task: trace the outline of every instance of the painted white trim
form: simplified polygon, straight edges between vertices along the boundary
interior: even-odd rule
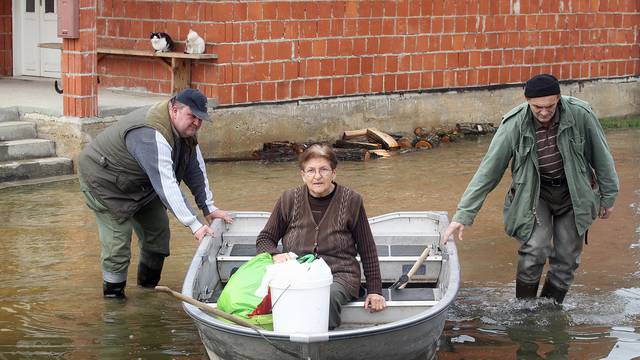
[[[21,18],[19,15],[19,4],[21,0],[12,0],[12,47],[13,60],[12,58],[13,75],[14,77],[22,75],[21,66],[18,65],[22,63],[21,52],[22,54],[22,43],[21,32],[19,31],[21,24]]]

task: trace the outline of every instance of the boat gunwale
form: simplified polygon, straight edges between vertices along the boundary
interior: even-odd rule
[[[441,300],[424,311],[418,314],[380,325],[374,325],[356,329],[335,330],[322,333],[305,335],[298,334],[282,333],[262,329],[261,334],[268,338],[275,340],[292,341],[292,334],[300,342],[312,343],[317,342],[326,342],[332,340],[347,339],[398,331],[407,328],[417,326],[434,318],[440,316],[442,312],[446,311],[454,301],[459,289],[460,275],[457,248],[454,241],[450,239],[446,244],[448,256],[447,260],[449,269],[448,287]],[[183,307],[186,313],[197,322],[201,324],[222,332],[252,337],[262,337],[255,330],[237,325],[222,322],[211,315],[190,304],[183,302]],[[207,235],[201,242],[193,258],[183,283],[182,294],[193,298],[193,287],[197,270],[201,264],[202,255],[208,255],[207,249],[211,247],[212,237]],[[444,230],[448,225],[447,213],[438,211],[412,211],[408,212],[394,212],[381,215],[370,218],[370,224],[391,218],[404,217],[426,217],[440,222]],[[268,217],[268,212],[246,212],[233,212],[234,216],[243,217],[257,216],[262,217]],[[221,234],[224,224],[221,219],[216,219],[212,225],[215,234]]]

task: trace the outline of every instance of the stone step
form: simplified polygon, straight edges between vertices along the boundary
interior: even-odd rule
[[[20,120],[20,116],[18,111],[14,108],[0,108],[0,122],[13,121],[18,121]]]
[[[21,121],[2,121],[0,124],[0,141],[4,141],[35,138],[37,137],[35,124],[29,122]]]
[[[61,157],[52,157],[48,158],[41,158],[11,161],[0,162],[0,182],[24,180],[54,176],[69,175],[73,173],[72,161],[70,159]]]
[[[0,161],[6,161],[50,157],[55,156],[55,144],[53,141],[45,139],[22,139],[20,140],[0,141]]]

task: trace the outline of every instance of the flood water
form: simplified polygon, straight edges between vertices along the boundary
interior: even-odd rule
[[[511,176],[506,174],[501,184],[488,198],[474,225],[465,231],[465,240],[457,243],[460,255],[462,283],[455,305],[450,311],[438,355],[438,359],[629,359],[640,355],[640,129],[607,131],[621,182],[621,190],[612,219],[597,221],[591,230],[576,280],[561,310],[543,301],[514,301],[516,245],[502,230],[502,199]],[[0,190],[0,359],[199,359],[207,358],[195,328],[177,301],[165,295],[128,286],[126,302],[102,300],[97,230],[92,213],[84,204],[76,181]],[[341,163],[338,168],[338,181],[363,194],[368,216],[403,210],[443,210],[452,212],[490,142],[488,138],[451,143],[430,151],[409,153],[364,163]],[[229,210],[250,210],[269,211],[282,191],[301,182],[294,163],[263,164],[255,162],[207,164],[217,206]],[[187,229],[172,219],[172,254],[167,260],[161,283],[178,291],[197,245]],[[134,257],[128,283],[134,284],[138,250],[134,244]]]

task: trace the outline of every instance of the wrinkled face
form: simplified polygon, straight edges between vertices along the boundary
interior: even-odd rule
[[[186,138],[194,136],[202,125],[202,120],[198,118],[193,114],[188,106],[184,106],[180,108],[177,106],[170,106],[170,112],[172,123],[174,127],[178,133],[182,138]]]
[[[307,186],[312,196],[317,197],[322,197],[331,193],[332,189],[332,181],[335,180],[336,174],[335,169],[332,169],[329,160],[322,158],[312,158],[303,164],[303,169],[300,171],[303,181]]]
[[[561,95],[551,95],[549,96],[533,98],[527,98],[527,101],[532,112],[534,116],[538,121],[542,123],[546,123],[552,120],[554,116],[560,96]]]

